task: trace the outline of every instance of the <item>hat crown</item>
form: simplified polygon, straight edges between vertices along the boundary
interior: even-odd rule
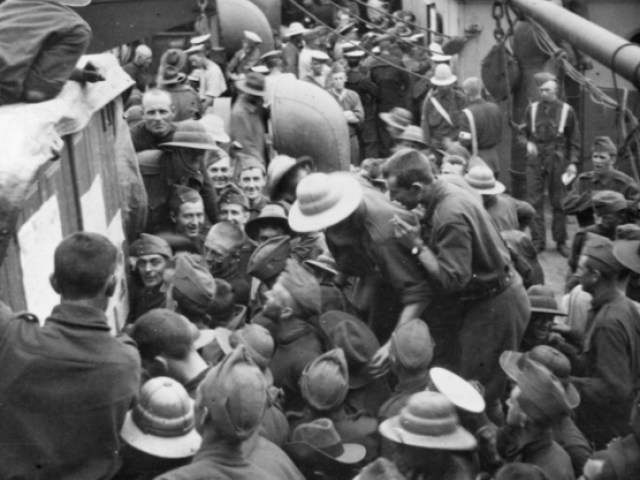
[[[215,142],[212,136],[204,131],[181,131],[177,130],[174,134],[172,141],[172,143],[178,143],[193,144],[194,148],[198,148],[198,145],[203,144],[211,145],[212,147],[216,146]]]
[[[420,435],[431,436],[438,436],[450,434],[454,432],[458,426],[458,418],[453,405],[445,396],[437,392],[425,391],[412,395],[409,400],[407,405],[402,410],[400,414],[400,424],[402,428],[409,432]]]
[[[424,137],[422,129],[418,126],[414,125],[408,125],[400,136],[399,138],[403,140],[413,141],[416,142],[425,143]]]
[[[329,175],[322,173],[312,173],[300,181],[297,187],[297,197],[301,212],[305,215],[316,215],[327,211],[336,206],[339,202],[343,192],[332,183]]]
[[[348,370],[346,360],[342,349],[336,348],[322,355],[305,367],[300,382],[303,396],[308,403],[314,408],[321,411],[328,411],[337,407],[343,403],[348,391]]]
[[[390,350],[394,357],[402,367],[411,370],[422,368],[427,368],[431,362],[434,352],[434,343],[426,323],[419,319],[414,319],[398,327],[392,335],[391,340]]]
[[[294,431],[292,435],[292,441],[297,442],[302,442],[307,443],[321,450],[343,443],[340,436],[335,428],[333,421],[327,418],[320,418],[308,423],[298,426]]]
[[[392,120],[396,123],[401,125],[406,128],[408,126],[413,122],[413,117],[411,113],[407,110],[403,108],[399,107],[394,107],[389,113]]]
[[[265,79],[263,74],[253,72],[247,74],[246,77],[245,86],[251,89],[255,90],[264,91],[265,89]]]
[[[544,366],[561,381],[568,380],[571,372],[571,364],[567,357],[554,348],[546,345],[541,345],[534,348],[523,357],[523,358],[528,355],[529,359],[536,361]]]
[[[267,329],[257,324],[248,324],[242,328],[233,332],[230,337],[230,346],[235,347],[238,345],[244,345],[248,353],[258,367],[263,370],[268,367],[270,361],[274,354],[275,346],[273,338]]]
[[[447,64],[440,64],[436,66],[434,74],[434,80],[441,82],[455,81],[455,77],[452,72],[450,66]]]
[[[570,413],[571,408],[563,386],[559,380],[547,367],[536,361],[529,359],[525,359],[521,372],[517,379],[517,383],[520,388],[521,393],[517,400],[519,405],[526,414],[535,420],[542,421],[554,420]]]
[[[526,291],[529,298],[532,310],[534,312],[538,309],[559,311],[554,291],[545,285],[533,285]]]
[[[471,168],[465,177],[470,186],[474,188],[481,189],[487,189],[495,187],[496,183],[495,177],[493,171],[487,166],[482,165],[478,165]]]
[[[286,219],[288,218],[282,205],[273,203],[265,205],[261,211],[258,218],[277,218]]]
[[[197,310],[204,311],[210,307],[215,297],[216,291],[216,283],[210,272],[196,261],[190,254],[182,254],[176,256],[176,265],[173,282],[174,289],[192,303]]]
[[[292,36],[302,34],[306,32],[307,30],[301,23],[297,22],[294,22],[290,24],[287,32],[287,36]]]
[[[282,272],[286,266],[286,262],[290,252],[290,237],[286,236],[274,237],[259,245],[250,257],[248,268],[248,273],[262,281],[269,280]]]
[[[167,377],[155,377],[145,383],[141,390],[140,398],[133,410],[132,417],[135,424],[143,433],[161,437],[176,437],[185,435],[194,428],[194,412],[192,402],[183,386],[179,382]]]
[[[172,257],[172,250],[168,243],[163,239],[154,235],[143,233],[141,233],[139,239],[132,244],[130,248],[130,255],[132,256],[139,257],[149,255],[161,255],[167,258]]]
[[[349,368],[359,367],[368,363],[378,350],[380,345],[372,330],[363,322],[357,318],[347,313],[339,311],[329,311],[320,317],[320,324],[326,332],[334,345],[342,349]]]

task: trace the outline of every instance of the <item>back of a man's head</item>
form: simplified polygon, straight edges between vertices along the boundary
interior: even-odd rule
[[[53,275],[56,290],[64,299],[73,300],[92,298],[96,297],[109,281],[114,281],[114,274],[116,266],[118,251],[108,238],[96,233],[86,232],[77,232],[66,237],[57,247],[54,254],[54,271]]]
[[[468,77],[463,83],[463,89],[467,97],[472,98],[476,98],[481,96],[482,88],[482,84],[481,80],[476,77]]]
[[[185,360],[194,346],[193,334],[189,326],[188,321],[176,313],[166,309],[153,309],[138,318],[130,331],[131,338],[136,342],[142,359],[150,361],[159,356],[164,356],[176,360]]]
[[[392,177],[396,179],[397,186],[403,188],[410,188],[412,184],[416,182],[426,184],[433,184],[434,178],[428,158],[417,150],[408,149],[402,149],[395,153],[383,166],[383,175],[388,179]]]

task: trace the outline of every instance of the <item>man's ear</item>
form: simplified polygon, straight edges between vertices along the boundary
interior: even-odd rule
[[[282,319],[286,319],[290,318],[293,314],[293,311],[291,307],[285,307],[281,310],[280,317]]]
[[[175,212],[169,212],[169,215],[171,220],[174,224],[177,223],[177,219],[175,214],[173,213]]]
[[[413,194],[420,195],[422,194],[424,189],[424,185],[422,183],[418,182],[415,182],[411,185],[410,190]]]
[[[60,291],[58,281],[53,272],[49,277],[50,284],[53,290],[58,294],[60,294]]]
[[[105,295],[108,297],[112,297],[115,292],[115,291],[117,284],[117,279],[115,275],[116,274],[112,274],[107,281],[105,285]]]

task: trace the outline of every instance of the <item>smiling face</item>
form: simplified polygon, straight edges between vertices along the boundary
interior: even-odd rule
[[[230,161],[229,157],[226,157],[207,167],[208,174],[212,181],[214,188],[219,191],[228,186],[230,182],[231,172]]]
[[[177,214],[172,213],[171,217],[175,224],[177,232],[182,234],[190,238],[194,238],[198,236],[204,224],[204,208],[202,200],[195,202],[187,202],[181,205]]]
[[[154,287],[160,285],[163,281],[163,275],[167,264],[167,260],[164,256],[156,254],[146,255],[139,257],[136,266],[138,272],[145,287]]]
[[[250,213],[241,205],[232,203],[224,203],[220,205],[219,213],[220,221],[226,221],[244,228],[244,226],[248,221],[250,217]]]
[[[239,186],[250,200],[255,200],[259,198],[266,183],[266,179],[264,173],[258,168],[250,168],[242,171],[239,178]]]

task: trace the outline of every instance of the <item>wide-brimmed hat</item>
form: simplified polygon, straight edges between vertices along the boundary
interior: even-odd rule
[[[218,148],[212,135],[203,131],[176,131],[173,136],[172,141],[160,144],[159,147],[177,147],[204,150],[214,150]]]
[[[254,32],[246,30],[243,33],[244,39],[245,39],[254,43],[258,44],[262,43],[262,40],[260,36]]]
[[[267,174],[267,189],[270,196],[273,196],[277,189],[282,178],[295,168],[305,166],[313,170],[313,159],[308,156],[303,156],[296,159],[285,155],[277,155],[269,164]]]
[[[564,387],[568,402],[572,409],[577,407],[580,402],[580,394],[570,381],[571,368],[571,364],[567,357],[557,350],[552,347],[545,345],[540,345],[525,353],[521,353],[513,351],[506,351],[501,354],[500,359],[500,363],[502,368],[509,377],[517,383],[518,376],[522,374],[526,361],[532,360],[540,363],[553,373]]]
[[[474,413],[480,413],[484,411],[486,405],[483,397],[471,384],[462,378],[446,369],[438,367],[435,367],[430,370],[430,377],[432,382],[438,391],[444,395],[454,406],[463,410]]]
[[[285,36],[290,37],[297,35],[301,35],[307,33],[308,31],[301,23],[297,22],[294,22],[290,24]]]
[[[442,394],[437,392],[424,391],[413,395],[409,399],[407,405],[402,409],[400,414],[385,421],[380,425],[379,430],[382,436],[396,443],[429,449],[463,451],[476,449],[477,441],[473,435],[459,425],[459,420],[453,404]]]
[[[454,84],[457,80],[457,76],[453,74],[449,65],[444,63],[436,66],[435,70],[434,75],[431,79],[431,83],[437,86],[446,86]]]
[[[297,188],[297,199],[291,209],[289,216],[289,224],[294,231],[301,232],[308,232],[322,230],[338,223],[348,217],[358,208],[363,196],[362,186],[353,175],[342,172],[335,172],[330,174],[320,173],[313,173],[302,179]]]
[[[403,108],[398,107],[394,107],[391,111],[382,113],[378,116],[386,123],[396,128],[403,129],[403,130],[413,122],[413,115],[407,110]]]
[[[318,269],[324,272],[328,273],[332,275],[337,275],[339,272],[334,258],[328,253],[323,253],[314,260],[306,260],[303,262],[305,266],[309,266],[313,269]]]
[[[164,458],[185,458],[193,456],[199,449],[202,439],[195,429],[195,424],[193,403],[185,389],[179,382],[167,377],[155,377],[145,383],[141,390],[139,399],[135,407],[127,413],[120,435],[130,445],[136,449],[154,456]]]
[[[422,129],[418,126],[412,125],[408,125],[404,130],[397,139],[402,140],[415,142],[421,144],[423,148],[427,148],[428,146],[424,139],[424,135]]]
[[[283,56],[283,51],[281,50],[271,50],[260,57],[261,60],[264,61],[274,58],[282,58]]]
[[[634,224],[628,224],[617,227],[617,237],[614,243],[614,254],[616,259],[627,268],[637,273],[640,273],[640,227]]]
[[[348,313],[334,310],[324,313],[319,320],[320,326],[327,335],[334,346],[342,349],[347,362],[349,373],[349,388],[355,389],[365,386],[373,380],[368,368],[369,363],[380,347],[380,344],[372,330],[363,321]]]
[[[449,55],[445,55],[441,45],[437,43],[433,42],[434,43],[429,44],[428,49],[430,53],[431,60],[435,62],[447,62],[453,58]]]
[[[527,291],[531,306],[531,313],[535,312],[552,314],[558,316],[567,316],[567,314],[559,310],[554,292],[550,287],[542,285],[535,285],[530,287]]]
[[[235,84],[236,88],[240,91],[244,93],[256,96],[266,96],[265,83],[265,79],[263,74],[252,72],[247,74],[245,78],[238,80]]]
[[[257,241],[260,228],[271,225],[281,229],[289,236],[292,232],[289,226],[288,218],[283,207],[279,204],[266,204],[258,216],[245,224],[245,232],[252,240]]]
[[[468,184],[475,190],[482,195],[494,195],[504,193],[506,187],[500,182],[496,180],[493,171],[488,166],[482,165],[478,165],[469,169],[468,173],[464,177]]]
[[[162,77],[158,80],[158,84],[164,86],[178,84],[180,84],[184,82],[186,78],[186,74],[178,71],[173,67],[166,67],[163,72]]]
[[[333,464],[337,463],[350,465],[355,464],[363,460],[366,454],[366,448],[362,445],[350,443],[343,443],[332,421],[327,418],[320,418],[308,423],[301,424],[292,432],[292,442],[285,444],[282,448],[292,459],[296,464],[313,465]]]
[[[349,389],[349,376],[347,362],[342,349],[335,348],[318,357],[306,366],[299,380],[302,395],[307,403],[317,411],[330,411],[343,404]]]
[[[287,260],[289,257],[291,245],[291,239],[287,236],[276,236],[263,243],[257,247],[251,256],[247,268],[247,272],[250,276],[254,277],[263,282],[265,282],[277,276],[285,269]]]

